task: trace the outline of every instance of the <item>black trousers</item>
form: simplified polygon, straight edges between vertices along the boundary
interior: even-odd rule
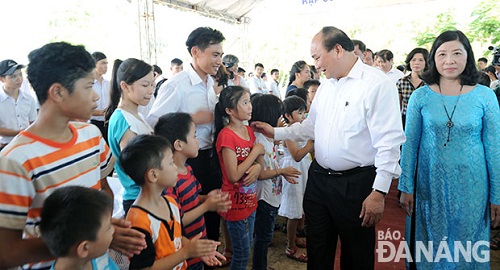
[[[372,191],[372,185],[375,178],[375,166],[365,167],[337,173],[324,169],[314,160],[309,170],[307,186],[305,191],[303,205],[307,221],[307,251],[308,257],[307,270],[325,269],[330,270],[334,269],[334,264],[337,241],[340,237],[341,245],[341,257],[340,261],[341,269],[346,270],[351,269],[355,270],[374,269],[375,227],[361,227],[362,219],[359,218],[363,202]]]
[[[218,159],[214,149],[208,149],[206,150],[199,150],[197,158],[187,160],[187,162],[192,168],[195,176],[199,182],[202,188],[201,194],[204,195],[215,189],[220,189],[222,184],[222,178]],[[204,215],[207,233],[207,238],[212,240],[219,241],[220,231],[220,217],[218,213],[214,212],[206,212]]]

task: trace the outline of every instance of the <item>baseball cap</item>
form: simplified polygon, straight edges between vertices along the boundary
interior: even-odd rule
[[[0,76],[4,76],[13,74],[15,71],[16,70],[24,67],[24,65],[19,64],[13,60],[8,59],[0,62]]]

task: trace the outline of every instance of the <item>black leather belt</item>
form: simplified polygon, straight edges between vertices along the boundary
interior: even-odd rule
[[[334,177],[340,177],[352,175],[363,172],[371,170],[372,170],[376,167],[373,165],[361,167],[356,167],[352,169],[341,171],[337,171],[329,169],[326,169],[322,167],[318,164],[317,169],[316,167],[314,171],[319,173],[326,174],[330,175]]]

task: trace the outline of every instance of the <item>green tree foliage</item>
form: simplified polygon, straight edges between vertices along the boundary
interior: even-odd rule
[[[472,40],[477,41],[481,43],[486,43],[497,44],[500,40],[500,2],[491,0],[486,0],[482,2],[472,11],[471,16],[473,20],[470,24],[470,28],[468,32],[468,37]]]
[[[472,11],[470,16],[471,20],[470,24],[461,24],[460,29],[464,32],[471,42],[474,42],[482,47],[489,45],[499,45],[500,39],[500,2],[497,0],[484,0],[477,5]],[[453,11],[449,11],[444,13],[439,14],[436,19],[421,31],[417,33],[414,39],[419,46],[430,48],[432,43],[437,36],[444,31],[457,29],[458,25],[454,17]]]
[[[443,32],[449,30],[455,30],[457,25],[453,15],[453,11],[448,11],[438,15],[435,22],[426,27],[423,31],[417,33],[415,40],[418,46],[430,48],[433,42],[438,35]]]

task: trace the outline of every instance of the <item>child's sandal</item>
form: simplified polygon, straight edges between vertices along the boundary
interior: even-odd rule
[[[294,249],[290,249],[287,245],[285,253],[286,257],[287,257],[294,260],[301,262],[307,262],[308,260],[307,255],[304,253],[301,254],[297,256],[297,252],[298,250],[296,246]]]

